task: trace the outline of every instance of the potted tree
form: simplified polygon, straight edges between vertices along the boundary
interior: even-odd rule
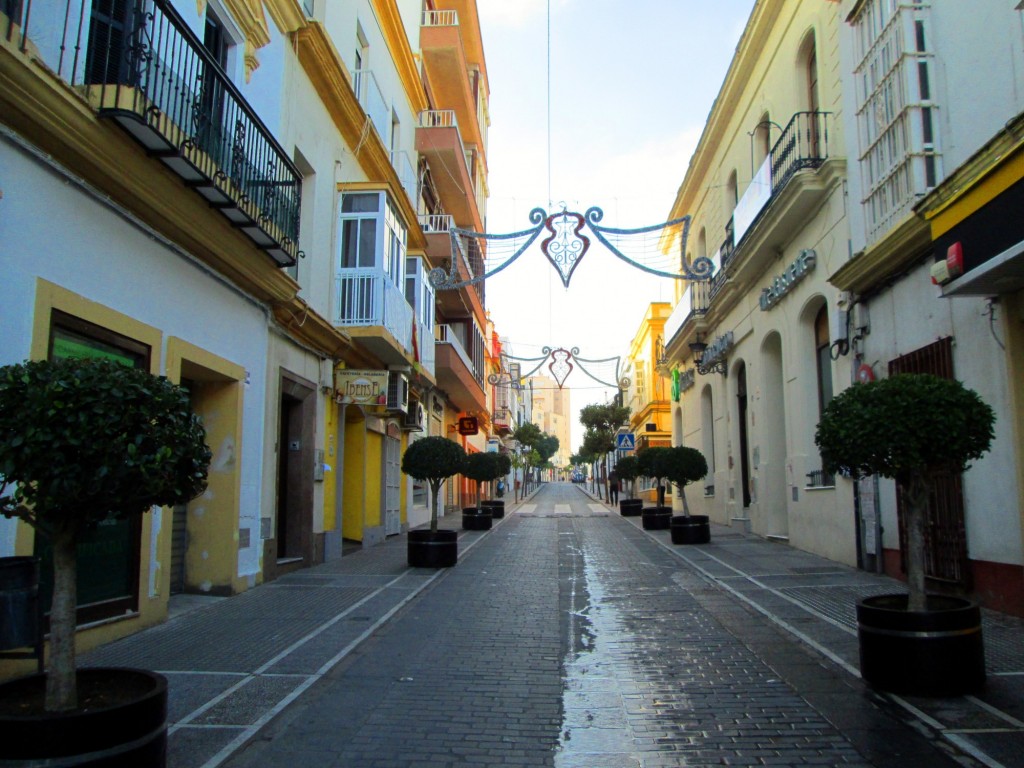
[[[0,514],[24,520],[50,541],[53,554],[54,583],[50,620],[49,666],[45,675],[35,675],[0,685],[0,739],[5,757],[32,761],[69,760],[61,764],[97,765],[115,755],[127,765],[160,766],[165,765],[167,681],[150,671],[121,668],[76,669],[77,546],[84,536],[106,519],[141,515],[155,507],[184,503],[205,490],[210,456],[202,425],[190,409],[188,392],[162,377],[106,359],[61,359],[8,365],[0,369]]]
[[[887,691],[925,695],[959,695],[982,687],[985,677],[980,611],[976,604],[964,598],[926,594],[924,525],[929,493],[928,472],[943,467],[962,473],[989,449],[993,436],[994,413],[980,397],[957,381],[926,374],[901,374],[877,381],[853,385],[831,401],[823,412],[815,437],[826,470],[856,476],[876,474],[895,480],[904,503],[908,594],[875,596],[859,601],[857,608],[861,674],[868,683]]]
[[[706,476],[708,470],[707,463],[702,453],[696,449],[684,445],[666,449],[661,460],[665,479],[677,486],[683,505],[683,515],[671,517],[670,525],[673,544],[687,544],[708,543],[710,539],[709,517],[705,515],[690,515],[685,492],[685,486]]]
[[[432,495],[430,529],[409,531],[407,538],[407,560],[410,567],[451,567],[457,563],[457,532],[452,530],[437,530],[438,509],[441,487],[446,479],[461,471],[466,457],[465,451],[459,444],[440,436],[430,436],[416,441],[409,446],[403,456],[401,468],[404,473],[415,479],[429,482]]]
[[[467,478],[476,482],[477,502],[475,506],[463,508],[463,520],[462,525],[465,530],[489,530],[492,526],[493,515],[490,507],[483,506],[481,489],[482,483],[492,481],[501,475],[498,463],[498,454],[490,452],[471,453],[465,458],[462,473]]]
[[[622,457],[616,465],[615,469],[621,481],[629,484],[629,497],[619,501],[620,512],[621,516],[640,516],[643,504],[642,500],[633,498],[634,483],[639,474],[638,460],[635,455]]]
[[[495,455],[497,456],[497,484],[494,495],[495,497],[483,504],[490,509],[493,518],[504,518],[504,502],[503,497],[505,489],[505,479],[512,468],[512,461],[510,457],[507,453],[500,453]]]
[[[652,507],[643,507],[641,513],[642,525],[645,530],[656,530],[669,529],[672,515],[671,507],[665,505],[665,489],[662,483],[667,474],[668,465],[667,461],[669,448],[661,447],[650,447],[642,450],[637,454],[639,474],[654,480],[657,491],[656,505]]]

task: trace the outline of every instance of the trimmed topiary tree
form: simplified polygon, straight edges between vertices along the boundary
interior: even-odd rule
[[[639,451],[637,455],[638,465],[638,475],[647,477],[655,481],[657,493],[657,506],[664,506],[664,498],[665,490],[661,480],[666,477],[666,452],[671,449],[663,447],[650,447]]]
[[[122,518],[140,515],[155,507],[185,503],[205,490],[210,456],[201,422],[190,410],[189,393],[168,380],[108,359],[63,359],[31,362],[0,367],[0,497],[0,514],[24,520],[52,542],[54,581],[51,611],[50,662],[46,685],[46,710],[63,713],[77,708],[75,653],[77,593],[77,545],[83,535],[110,517]]]
[[[928,500],[927,472],[943,466],[962,473],[989,449],[993,436],[994,412],[977,394],[957,381],[926,374],[900,374],[872,382],[855,384],[831,400],[825,409],[816,431],[815,441],[820,450],[825,470],[855,476],[876,474],[896,480],[903,495],[907,535],[907,570],[910,611],[922,611],[926,609],[924,524]]]
[[[507,453],[498,453],[498,479],[500,479],[508,476],[512,469],[512,457]]]
[[[446,479],[462,471],[466,456],[464,449],[457,443],[440,436],[431,436],[420,439],[409,445],[403,456],[401,468],[404,473],[415,479],[429,482],[433,498],[431,509],[431,533],[437,533],[438,504],[441,486]]]
[[[637,458],[634,454],[633,456],[626,456],[620,459],[616,465],[615,470],[621,480],[629,483],[630,491],[629,498],[633,498],[634,486],[634,482],[639,475],[638,462]]]
[[[684,489],[687,484],[705,477],[708,471],[707,463],[702,453],[696,449],[684,446],[663,449],[665,452],[659,456],[660,467],[666,479],[677,486],[683,502],[683,514],[689,518],[689,511]]]
[[[477,452],[466,456],[462,473],[465,477],[476,482],[477,498],[476,508],[479,513],[482,507],[481,483],[495,480],[501,476],[501,466],[499,462],[499,454],[491,452]]]

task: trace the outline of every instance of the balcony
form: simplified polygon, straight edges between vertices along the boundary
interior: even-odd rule
[[[387,364],[406,365],[412,362],[412,342],[414,311],[403,293],[382,270],[371,268],[342,270],[336,278],[335,325],[347,329],[353,338]]]
[[[436,325],[436,376],[438,387],[444,390],[462,412],[477,412],[486,410],[486,400],[482,380],[482,375],[478,375],[472,360],[454,329],[450,325]]]
[[[427,243],[426,252],[432,264],[443,267],[449,272],[452,256],[452,244],[450,230],[454,225],[454,218],[448,215],[420,215],[419,222]],[[436,299],[438,309],[443,317],[462,317],[473,315],[483,320],[484,286],[481,282],[457,289],[437,291]],[[465,281],[483,272],[483,259],[478,243],[474,240],[460,237],[460,246],[457,251],[457,268],[459,280]]]
[[[829,155],[829,112],[801,112],[794,115],[738,202],[726,227],[726,237],[720,249],[721,270],[711,281],[710,301],[715,302],[728,284],[741,291],[751,287],[775,257],[807,223],[841,179],[844,162]]]
[[[432,175],[445,209],[452,215],[457,226],[480,232],[484,231],[480,212],[476,202],[474,180],[460,132],[458,119],[454,110],[427,110],[420,113],[416,137],[416,149],[426,160],[433,170]]]
[[[33,48],[38,58],[90,102],[100,117],[112,120],[227,219],[280,267],[293,266],[298,255],[301,176],[271,133],[168,0],[136,0],[123,4],[121,16],[107,21],[89,12],[90,4],[64,4],[63,11],[48,3],[28,2],[13,4],[20,13],[21,49]]]
[[[668,366],[683,359],[683,352],[687,349],[686,345],[693,337],[698,325],[710,306],[713,278],[711,282],[705,281],[688,283],[686,289],[664,325],[664,358]],[[718,265],[720,256],[716,254],[714,261],[716,265],[716,278],[719,273]]]
[[[503,437],[512,433],[512,421],[510,417],[510,413],[508,407],[496,409],[493,413],[491,421],[492,425],[492,431],[498,436]]]
[[[458,10],[433,10],[424,12],[420,34],[420,47],[427,76],[433,90],[436,103],[453,109],[464,132],[466,143],[482,147],[484,143],[481,135],[480,124],[473,85],[470,79],[470,68]]]

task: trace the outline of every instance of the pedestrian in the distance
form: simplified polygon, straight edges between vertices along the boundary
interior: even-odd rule
[[[609,491],[609,502],[614,505],[618,503],[619,491],[619,479],[617,473],[613,471],[608,475]]]

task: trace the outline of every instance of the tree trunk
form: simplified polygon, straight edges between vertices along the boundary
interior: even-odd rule
[[[477,493],[476,508],[478,513],[482,510],[482,489],[483,483],[477,479],[476,484],[476,495]]]
[[[433,501],[431,513],[431,532],[436,533],[438,529],[438,509],[440,489],[443,482],[433,480],[430,482],[433,493]]]
[[[47,677],[45,707],[50,713],[77,709],[75,644],[77,601],[77,556],[74,529],[57,526],[52,540],[54,579],[50,624],[50,663]]]
[[[924,530],[928,496],[927,484],[923,473],[913,472],[904,488],[906,520],[907,546],[906,559],[909,596],[907,608],[911,611],[926,611],[925,570],[925,543]]]
[[[678,487],[683,506],[683,510],[684,516],[689,517],[690,515],[687,500],[685,494],[685,486],[681,485]]]
[[[656,496],[657,502],[658,507],[664,506],[665,492],[665,487],[660,483],[660,478],[656,478],[657,488]]]

